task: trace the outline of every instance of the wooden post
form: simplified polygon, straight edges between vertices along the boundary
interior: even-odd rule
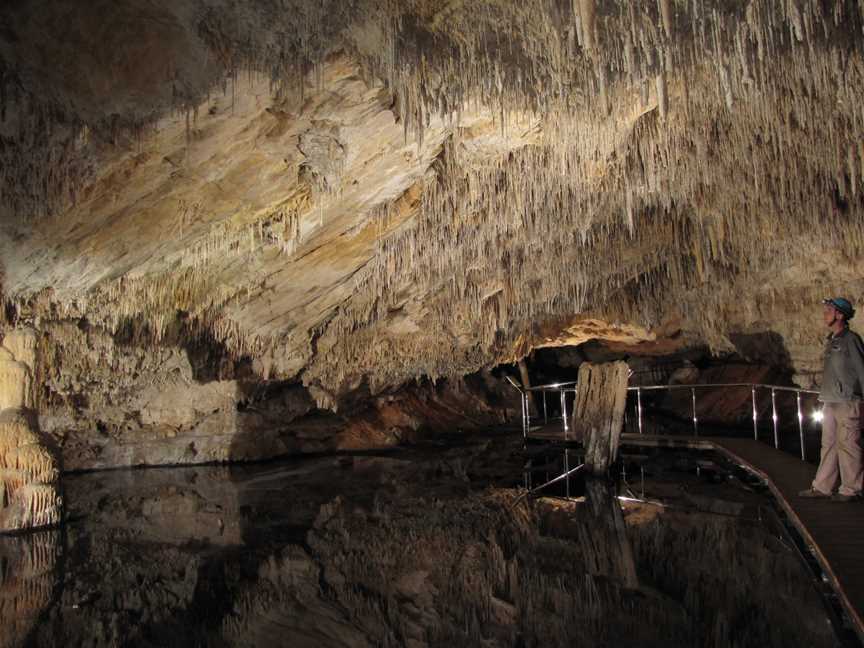
[[[595,475],[604,475],[617,456],[626,402],[628,378],[628,367],[626,362],[618,362],[600,364],[584,363],[579,367],[576,399],[574,405],[572,429],[575,437],[584,439],[586,468]]]
[[[518,361],[517,363],[523,388],[527,390],[531,388],[531,383],[527,365],[524,358]],[[535,396],[534,392],[530,391],[526,391],[528,397],[530,408],[535,415],[539,415],[539,411],[536,405]]]

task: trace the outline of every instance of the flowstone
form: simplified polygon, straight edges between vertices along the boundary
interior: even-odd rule
[[[34,375],[37,353],[37,333],[30,328],[20,328],[7,334],[0,349],[0,532],[37,528],[59,523],[61,518],[62,500],[58,492],[59,472],[56,460],[40,433],[34,407]]]

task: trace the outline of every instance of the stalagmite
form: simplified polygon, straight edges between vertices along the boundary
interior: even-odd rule
[[[32,377],[38,362],[37,335],[33,329],[19,328],[6,334],[0,346],[0,465],[0,481],[3,485],[3,495],[0,499],[0,531],[18,530],[52,525],[59,522],[62,504],[56,489],[59,477],[56,460],[39,435],[35,414],[32,409],[34,402]]]
[[[584,49],[589,52],[594,52],[596,45],[596,0],[579,0],[580,11],[581,31]]]
[[[32,407],[32,377],[26,366],[22,363],[15,361],[9,353],[6,360],[0,354],[0,410],[11,408]]]

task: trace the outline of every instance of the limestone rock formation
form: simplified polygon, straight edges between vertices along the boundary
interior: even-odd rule
[[[7,333],[0,346],[0,532],[5,531],[35,528],[56,524],[60,521],[62,501],[57,491],[59,472],[56,460],[40,434],[34,410],[34,372],[37,354],[37,334],[31,329],[23,328]]]
[[[249,384],[297,383],[323,408],[337,410],[357,397],[382,395],[417,378],[455,377],[516,360],[536,347],[626,335],[634,342],[654,343],[676,321],[683,337],[724,353],[748,336],[775,333],[799,377],[819,370],[819,328],[813,310],[827,292],[863,298],[864,119],[858,107],[864,87],[864,7],[856,0],[555,1],[306,0],[99,2],[82,5],[41,0],[0,7],[0,278],[3,326],[33,325],[53,351],[52,365],[67,367],[119,347],[123,354],[147,356],[147,372],[108,357],[91,393],[112,394],[114,411],[173,412],[165,420],[207,426],[247,399],[211,372],[187,397],[209,408],[175,407],[177,358],[191,347],[219,349],[212,363],[244,372]],[[71,417],[51,404],[65,399],[54,375],[41,411],[66,438],[91,436],[96,417]],[[130,385],[141,379],[155,396],[150,410],[131,402]],[[119,454],[103,464],[130,462]]]

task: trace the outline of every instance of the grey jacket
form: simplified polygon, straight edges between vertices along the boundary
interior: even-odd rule
[[[826,341],[824,360],[822,383],[819,400],[828,403],[861,400],[864,387],[864,344],[858,334],[848,329],[836,336],[829,336]]]

